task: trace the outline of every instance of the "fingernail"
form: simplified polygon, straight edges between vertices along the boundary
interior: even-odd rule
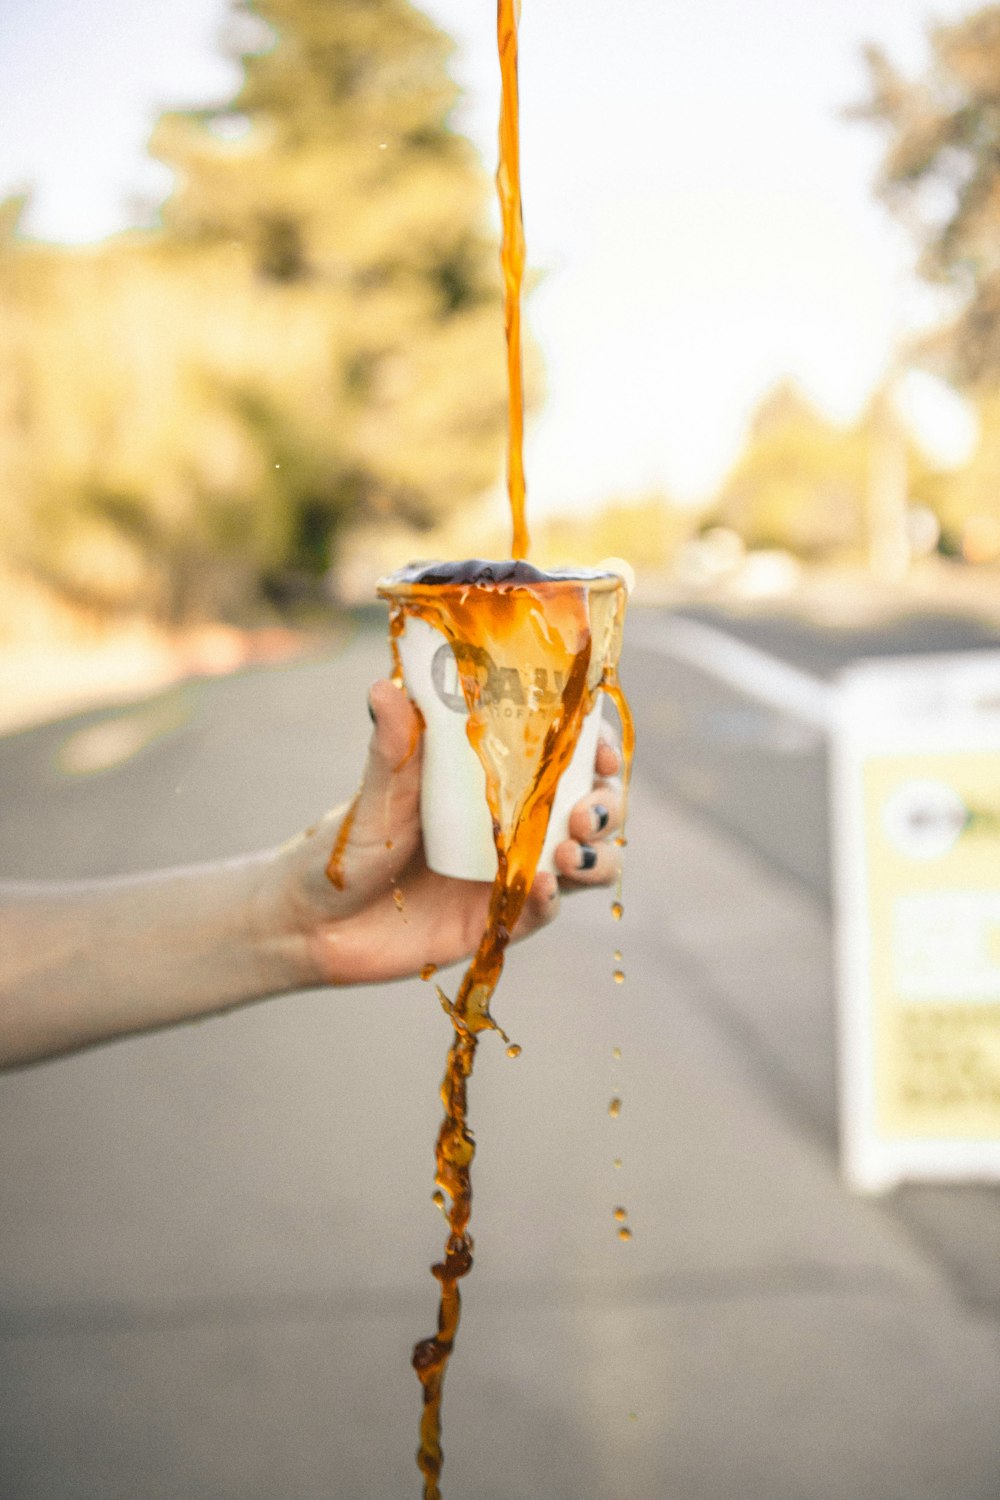
[[[609,811],[607,807],[601,804],[594,804],[592,808],[593,818],[596,832],[601,832],[607,827],[609,820]]]
[[[593,869],[597,861],[597,850],[592,846],[583,842],[580,846],[580,856],[578,868],[585,871]]]

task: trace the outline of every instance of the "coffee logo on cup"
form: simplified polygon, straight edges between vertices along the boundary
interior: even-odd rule
[[[564,674],[541,667],[533,668],[533,680],[526,685],[519,670],[512,667],[498,667],[484,648],[466,647],[463,654],[475,671],[479,686],[478,702],[481,707],[500,712],[506,717],[520,717],[556,702],[561,697],[564,684]],[[452,711],[466,714],[467,706],[456,661],[450,644],[443,644],[436,651],[431,664],[432,683],[439,700]]]
[[[432,660],[431,669],[432,684],[439,699],[446,707],[456,712],[466,713],[467,709],[456,662],[451,646],[443,643],[436,651]]]

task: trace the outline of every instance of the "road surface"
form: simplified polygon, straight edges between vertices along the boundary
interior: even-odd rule
[[[727,826],[722,801],[679,787],[676,724],[696,718],[687,685],[636,637],[624,665],[641,732],[621,927],[611,923],[606,892],[567,900],[558,925],[512,955],[495,1010],[524,1050],[516,1062],[484,1044],[471,1095],[478,1147],[474,1225],[478,1252],[445,1401],[445,1496],[469,1500],[994,1500],[1000,1484],[1000,1301],[996,1287],[996,1195],[962,1189],[929,1196],[946,1211],[918,1212],[920,1195],[858,1200],[839,1181],[833,1125],[833,1017],[828,913],[819,886],[789,871],[819,868],[811,746],[768,742],[760,703],[702,681],[696,717],[710,730],[691,767],[721,786],[734,742],[801,771],[799,802],[786,798],[782,862]],[[419,1398],[408,1350],[434,1327],[435,1288],[426,1268],[439,1252],[443,1225],[429,1198],[446,1024],[430,988],[417,981],[392,988],[307,994],[0,1078],[0,1497],[4,1500],[399,1500],[419,1494],[414,1456]],[[363,689],[385,662],[382,641],[364,631],[335,658],[185,685],[134,707],[90,714],[0,740],[0,872],[39,879],[119,872],[237,852],[283,838],[353,790],[368,732]],[[622,1246],[612,1214],[626,1204],[636,1237]],[[615,944],[624,950],[625,986],[611,983]]]

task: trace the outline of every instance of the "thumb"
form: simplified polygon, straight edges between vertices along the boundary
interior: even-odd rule
[[[411,837],[414,844],[419,833],[419,794],[422,753],[422,720],[406,693],[389,680],[381,679],[372,684],[369,694],[369,706],[374,725],[364,773],[355,811],[352,842],[360,846],[385,844],[388,839],[397,845]],[[397,852],[409,854],[409,848]]]
[[[419,752],[422,727],[420,715],[404,690],[388,679],[378,679],[371,685],[368,697],[370,714],[375,725],[370,750],[387,761],[391,769],[400,769]]]

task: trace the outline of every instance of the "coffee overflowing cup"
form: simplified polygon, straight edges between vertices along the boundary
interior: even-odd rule
[[[379,581],[378,592],[390,605],[396,673],[422,715],[425,728],[421,802],[425,855],[430,868],[453,878],[493,881],[501,858],[508,863],[517,846],[521,871],[530,881],[536,870],[554,872],[554,850],[567,836],[571,807],[591,789],[601,716],[600,689],[615,679],[628,586],[620,574],[602,569],[543,571],[523,561],[471,561],[413,564]]]

